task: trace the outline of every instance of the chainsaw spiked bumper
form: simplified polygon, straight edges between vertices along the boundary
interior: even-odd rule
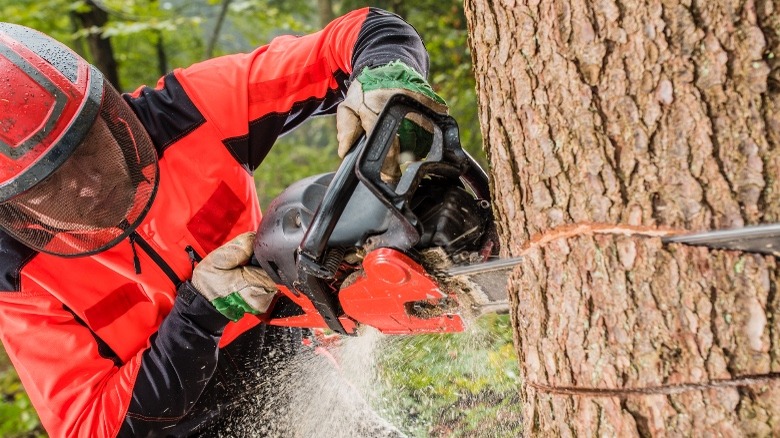
[[[421,266],[399,251],[388,248],[381,248],[368,254],[363,263],[364,272],[362,277],[339,293],[344,312],[357,322],[371,326],[386,334],[406,334],[460,332],[464,330],[464,324],[460,315],[449,311],[455,298],[443,293],[435,280],[427,274]]]

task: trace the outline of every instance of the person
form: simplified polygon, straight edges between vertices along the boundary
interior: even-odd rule
[[[374,8],[363,8],[336,19],[319,32],[300,37],[281,36],[249,53],[217,57],[165,75],[154,88],[144,86],[129,94],[119,95],[95,68],[64,45],[37,31],[9,23],[0,24],[0,288],[0,338],[45,428],[51,436],[239,436],[230,424],[246,406],[269,411],[283,394],[289,359],[300,353],[301,330],[262,325],[256,315],[269,311],[276,286],[261,269],[249,265],[254,235],[261,218],[252,174],[278,138],[312,116],[336,113],[340,155],[347,153],[356,136],[369,129],[390,94],[403,92],[442,112],[447,107],[426,82],[430,60],[420,37],[413,28],[396,15]],[[272,416],[255,421],[251,434],[286,435]]]

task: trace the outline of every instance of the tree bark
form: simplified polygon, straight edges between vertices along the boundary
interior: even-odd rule
[[[674,0],[465,0],[480,106],[480,121],[491,167],[496,212],[506,253],[527,255],[509,283],[516,346],[525,384],[521,389],[525,431],[528,435],[589,436],[597,434],[627,436],[780,434],[780,330],[778,326],[780,269],[774,257],[662,243],[657,234],[743,226],[780,221],[780,64],[780,2],[768,0],[740,1]]]

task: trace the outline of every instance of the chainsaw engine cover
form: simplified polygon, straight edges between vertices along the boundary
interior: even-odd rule
[[[255,263],[265,269],[277,283],[293,288],[297,277],[297,250],[335,173],[328,173],[303,179],[290,186],[271,203],[256,236],[254,252]],[[484,234],[490,211],[489,205],[480,205],[457,179],[434,177],[422,182],[412,201],[412,208],[419,221],[421,236],[414,249],[420,250],[438,246],[449,254],[477,249]],[[391,211],[369,190],[363,184],[358,184],[328,241],[328,248],[364,248],[371,237],[392,234],[398,222]],[[411,248],[395,248],[405,251]],[[374,239],[381,243],[384,239]]]
[[[265,269],[277,283],[292,286],[296,278],[292,278],[297,271],[296,258],[296,251],[318,208],[335,173],[331,172],[303,179],[290,186],[271,203],[258,231],[255,242],[254,254],[257,264]],[[343,212],[340,219],[329,240],[329,247],[362,247],[369,236],[385,233],[392,220],[392,214],[365,186],[359,184]]]

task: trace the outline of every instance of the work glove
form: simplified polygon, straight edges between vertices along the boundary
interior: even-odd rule
[[[402,62],[397,61],[374,68],[365,68],[347,90],[346,98],[337,108],[337,126],[338,154],[342,159],[348,153],[357,139],[364,133],[370,135],[379,114],[384,108],[390,97],[400,93],[411,97],[438,113],[445,114],[449,111],[444,100],[436,94],[424,78],[416,71]],[[425,156],[432,142],[433,134],[433,127],[430,121],[411,112],[399,128],[397,138],[393,143],[383,165],[382,179],[396,181],[400,176],[401,153],[406,152],[412,153],[416,156]]]
[[[192,285],[221,313],[233,322],[237,321],[246,313],[261,314],[266,312],[272,301],[277,288],[274,282],[261,267],[247,265],[252,255],[255,232],[248,232],[238,236],[232,240],[208,254],[194,269],[191,281]]]

